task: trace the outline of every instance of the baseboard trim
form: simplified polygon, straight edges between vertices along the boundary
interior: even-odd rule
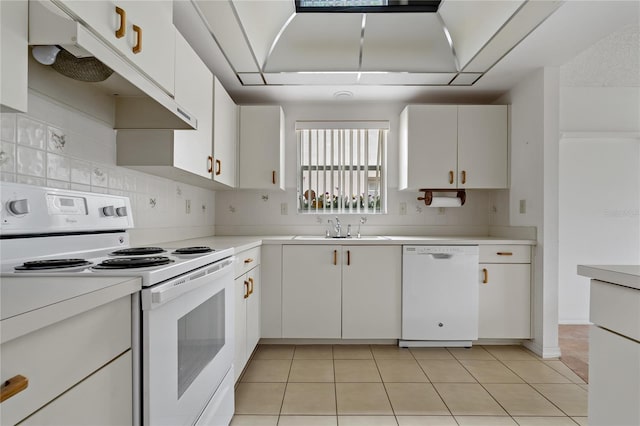
[[[555,347],[544,347],[538,344],[533,341],[525,341],[522,345],[539,356],[544,359],[557,358],[561,358],[561,351],[559,346]]]
[[[557,323],[560,325],[592,325],[594,324],[587,320],[562,320]]]
[[[301,345],[318,345],[325,344],[344,345],[363,344],[394,345],[398,345],[398,339],[316,339],[294,338],[261,338],[259,342],[261,344],[278,344]]]

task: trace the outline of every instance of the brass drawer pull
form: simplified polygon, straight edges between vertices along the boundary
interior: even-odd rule
[[[253,294],[254,290],[254,279],[252,278],[248,278],[249,283],[250,285],[248,294],[250,295]]]
[[[482,283],[484,284],[488,283],[488,270],[485,268],[482,269],[483,275],[483,279]]]
[[[208,173],[212,173],[213,171],[213,158],[212,156],[208,156],[207,159],[207,169]]]
[[[136,44],[132,49],[133,53],[136,54],[140,53],[142,50],[142,28],[136,25],[133,25],[132,28],[135,33],[136,33],[137,37]]]
[[[347,265],[350,266],[350,250],[348,250],[347,253]]]
[[[276,171],[274,171],[276,170],[272,171],[272,184],[276,185]]]
[[[511,256],[514,254],[511,252],[497,252],[497,255],[502,256]]]
[[[246,264],[249,264],[253,262],[255,260],[252,258],[248,258],[244,260],[245,265]]]
[[[221,174],[221,160],[217,159],[215,160],[216,166],[216,170],[215,175],[217,176]]]
[[[462,173],[462,184],[466,184],[466,171],[463,170]]]
[[[336,265],[337,265],[337,250],[334,250],[333,253],[333,264]]]
[[[22,391],[28,387],[28,379],[21,375],[17,375],[3,382],[1,386],[0,399],[0,403],[8,399]]]
[[[453,184],[454,182],[454,173],[451,169],[451,171],[449,171],[449,184]]]
[[[116,6],[115,9],[116,14],[119,15],[120,19],[120,24],[118,28],[116,29],[115,34],[116,38],[121,38],[125,36],[126,28],[126,12],[125,10],[121,8]]]
[[[245,280],[244,282],[245,290],[243,298],[246,299],[248,298],[250,293],[249,292],[249,282]]]

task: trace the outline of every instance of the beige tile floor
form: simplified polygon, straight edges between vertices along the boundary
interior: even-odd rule
[[[544,426],[587,425],[587,384],[559,360],[542,360],[520,346],[475,346],[471,348],[416,348],[408,349],[382,345],[259,345],[236,388],[236,414],[231,424],[237,426],[389,426],[501,425]]]

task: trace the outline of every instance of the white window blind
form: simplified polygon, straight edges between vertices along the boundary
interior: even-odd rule
[[[298,193],[299,207],[297,211],[307,213],[343,213],[366,214],[384,213],[386,209],[385,194],[385,166],[386,146],[388,123],[384,125],[350,128],[343,122],[333,128],[327,125],[308,128],[297,126],[297,132],[299,159]]]

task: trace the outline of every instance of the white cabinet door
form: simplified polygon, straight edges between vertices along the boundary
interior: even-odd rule
[[[174,79],[175,45],[173,19],[173,2],[152,0],[148,1],[125,0],[111,1],[61,0],[61,5],[78,18],[84,22],[104,40],[120,52],[153,80],[169,94],[174,94]],[[124,20],[124,32],[120,38],[115,33],[121,26]]]
[[[248,360],[257,345],[261,335],[261,292],[260,267],[258,266],[247,273],[246,278],[249,283],[249,296],[247,300],[246,315],[246,359]]]
[[[0,103],[2,112],[27,112],[28,84],[27,78],[28,74],[28,4],[26,0],[20,1],[0,1]]]
[[[213,177],[214,181],[229,187],[236,187],[236,156],[238,125],[238,115],[237,106],[228,94],[218,79],[214,76],[213,117],[213,158],[214,162],[213,167]]]
[[[247,317],[246,300],[248,297],[248,284],[244,275],[234,280],[234,303],[235,313],[234,317],[235,321],[234,328],[235,347],[234,364],[234,369],[235,375],[234,380],[237,381],[243,371],[246,361],[247,343]]]
[[[282,338],[341,338],[341,247],[325,245],[284,245],[283,250],[282,310]]]
[[[401,337],[401,280],[402,266],[401,259],[402,251],[400,246],[344,246],[342,260],[342,338],[387,338],[396,339]]]
[[[240,124],[239,137],[240,141],[239,182],[239,187],[247,189],[277,189],[284,190],[284,112],[280,106],[240,106]]]
[[[263,245],[261,249],[260,303],[261,307],[261,337],[266,338],[282,338],[282,271],[283,259],[282,255],[283,245]]]
[[[409,105],[403,111],[401,117],[400,144],[400,161],[399,168],[400,172],[399,189],[443,188],[456,188],[457,160],[457,105]]]
[[[210,160],[213,134],[212,130],[213,110],[212,100],[213,94],[213,76],[209,69],[191,47],[180,33],[176,31],[176,68],[175,97],[189,114],[195,115],[197,119],[197,130],[174,130],[174,149],[173,161],[175,166],[181,169],[206,178],[211,178]]]
[[[508,188],[508,173],[507,169],[508,159],[508,117],[506,105],[460,105],[458,109],[458,188]]]
[[[132,403],[133,397],[132,386],[128,385],[131,381],[132,361],[131,350],[129,350],[39,410],[19,424],[24,425],[56,425],[81,426],[93,424],[114,425],[133,425]]]
[[[530,264],[484,264],[480,263],[479,298],[479,338],[531,338],[530,306]]]

